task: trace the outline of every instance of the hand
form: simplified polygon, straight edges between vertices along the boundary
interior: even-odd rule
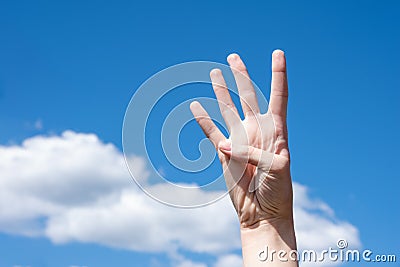
[[[249,266],[258,266],[258,262],[250,255],[254,249],[260,249],[266,241],[280,249],[295,249],[296,245],[293,226],[292,187],[290,172],[290,160],[286,119],[287,110],[288,92],[285,57],[283,51],[277,50],[272,53],[272,77],[270,102],[267,114],[260,114],[256,95],[245,65],[237,54],[232,54],[228,57],[228,61],[235,78],[245,119],[242,121],[231,98],[221,71],[217,69],[212,70],[210,75],[216,97],[219,103],[220,110],[229,131],[229,140],[225,137],[213,122],[201,104],[195,101],[191,105],[191,110],[198,123],[206,135],[216,148],[224,171],[224,175],[231,199],[239,217],[241,228],[243,246],[245,262]]]
[[[216,96],[219,102],[221,113],[231,134],[229,140],[220,132],[198,101],[191,104],[191,110],[206,135],[218,150],[218,155],[224,170],[225,177],[231,197],[242,227],[252,227],[263,222],[278,219],[291,219],[292,213],[292,189],[289,165],[289,156],[286,120],[286,113],[288,93],[285,58],[282,51],[275,51],[272,56],[272,83],[269,109],[266,114],[260,114],[255,91],[244,64],[238,55],[232,53],[228,58],[228,62],[235,77],[245,118],[241,120],[237,110],[233,103],[220,70],[214,69],[210,74]]]

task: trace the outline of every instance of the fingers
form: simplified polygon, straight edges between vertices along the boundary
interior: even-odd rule
[[[207,137],[214,145],[217,149],[218,143],[225,139],[225,137],[222,133],[217,127],[211,119],[206,111],[199,102],[195,101],[190,104],[191,113],[192,112],[197,122],[200,126]]]
[[[277,115],[284,123],[286,120],[287,111],[288,93],[288,88],[286,68],[286,61],[285,56],[283,51],[279,50],[275,50],[272,55],[272,75],[271,88],[270,103],[269,108],[273,115]]]
[[[221,70],[217,69],[213,69],[210,73],[212,84],[219,106],[221,113],[229,130],[230,131],[234,122],[240,119],[237,109],[233,102],[223,76]]]
[[[225,154],[236,160],[240,162],[247,163],[256,166],[262,170],[268,171],[270,166],[271,166],[274,154],[261,149],[250,146],[238,145],[232,146],[230,140],[222,140],[218,145],[218,149]]]
[[[246,67],[243,62],[237,54],[232,54],[228,56],[227,60],[230,66],[236,81],[237,87],[239,92],[242,108],[245,116],[251,115],[259,112],[259,108],[255,91],[254,90],[252,82],[249,77]]]

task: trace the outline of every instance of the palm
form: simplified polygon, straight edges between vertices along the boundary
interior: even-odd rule
[[[290,216],[292,207],[292,192],[289,165],[289,154],[287,144],[286,115],[287,96],[286,65],[282,51],[274,54],[273,67],[273,76],[270,105],[267,114],[260,114],[255,93],[245,67],[243,63],[237,55],[231,55],[228,59],[235,77],[241,99],[242,108],[246,119],[241,120],[228,92],[222,74],[219,70],[212,70],[211,77],[215,93],[220,104],[221,112],[228,127],[230,135],[230,149],[225,149],[228,144],[223,135],[214,124],[200,104],[196,102],[191,107],[193,113],[205,133],[218,149],[218,155],[224,170],[224,175],[231,198],[243,227],[251,226],[266,220]]]

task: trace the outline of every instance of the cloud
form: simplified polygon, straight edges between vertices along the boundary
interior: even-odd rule
[[[45,137],[39,136],[25,140],[20,146],[0,146],[0,231],[36,235],[42,234],[45,227],[45,222],[53,216],[64,212],[70,208],[81,206],[96,202],[115,193],[116,194],[129,185],[128,180],[120,179],[126,175],[124,162],[118,150],[113,145],[101,143],[95,135],[66,132],[59,136]]]
[[[241,267],[243,266],[243,262],[241,257],[235,254],[229,254],[227,255],[221,256],[217,261],[214,267]]]
[[[206,267],[208,266],[202,263],[195,263],[191,261],[185,261],[176,266],[179,267]]]
[[[336,244],[339,239],[344,239],[353,247],[360,247],[361,243],[359,239],[358,230],[357,228],[349,223],[338,220],[334,215],[334,211],[324,202],[310,198],[308,194],[308,188],[295,182],[294,187],[295,194],[294,207],[294,218],[299,249],[309,249],[320,250],[327,249],[329,246],[336,247]]]
[[[207,265],[202,263],[199,263],[188,260],[185,260],[183,261],[177,265],[175,266],[178,267],[207,267]]]
[[[125,165],[123,154],[113,145],[102,142],[96,135],[67,131],[59,136],[38,136],[27,139],[20,145],[0,146],[0,231],[19,235],[48,237],[54,243],[80,242],[100,244],[106,246],[148,252],[176,253],[176,251],[187,251],[199,253],[207,253],[214,256],[225,255],[218,258],[215,267],[236,266],[242,259],[231,252],[240,248],[240,239],[238,222],[228,196],[211,205],[198,209],[178,209],[165,206],[151,199],[134,184]],[[333,245],[340,238],[344,238],[351,244],[356,246],[360,245],[357,228],[347,222],[341,221],[336,218],[333,211],[326,203],[310,198],[306,186],[295,183],[295,220],[299,248],[323,249]],[[134,156],[128,160],[133,161],[135,176],[145,180],[149,178],[146,161],[140,157]],[[199,189],[192,194],[183,196],[187,198],[206,198],[211,193]],[[192,266],[200,267],[205,265],[185,259],[179,262],[179,267]]]
[[[128,188],[123,190],[117,198],[111,198],[107,201],[102,201],[80,207],[70,208],[62,213],[53,215],[48,221],[45,233],[53,242],[60,243],[75,241],[97,243],[108,246],[131,249],[137,251],[164,252],[172,252],[171,250],[183,249],[198,252],[217,253],[229,250],[240,245],[238,226],[236,219],[227,200],[222,201],[201,210],[185,210],[162,206],[137,190]]]

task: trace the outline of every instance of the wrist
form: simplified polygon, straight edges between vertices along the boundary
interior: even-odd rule
[[[290,257],[290,252],[296,250],[296,243],[293,220],[292,218],[288,219],[281,219],[262,221],[257,224],[250,227],[241,227],[241,235],[243,254],[244,266],[298,266],[296,260]]]

